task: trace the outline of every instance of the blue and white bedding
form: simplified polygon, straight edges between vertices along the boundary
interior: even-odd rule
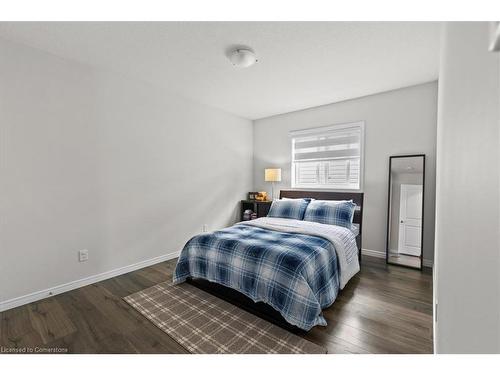
[[[275,200],[273,201],[267,216],[270,217],[283,218],[301,220],[304,218],[304,214],[308,206],[310,199],[287,199],[285,200]]]
[[[267,217],[239,223],[231,227],[193,237],[185,246],[180,255],[173,278],[175,284],[183,282],[189,277],[205,279],[237,290],[256,302],[261,301],[271,305],[290,323],[307,331],[316,325],[327,325],[321,310],[331,305],[335,300],[339,290],[343,288],[351,277],[359,271],[359,265],[355,237],[351,230],[342,227],[298,220]]]
[[[356,205],[351,201],[328,201],[314,200],[308,204],[307,208],[304,215],[303,220],[333,225],[342,226],[347,228],[351,228],[353,220],[354,212]]]

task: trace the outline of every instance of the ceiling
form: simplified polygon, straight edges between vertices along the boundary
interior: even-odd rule
[[[354,98],[434,80],[438,77],[439,50],[441,24],[429,22],[119,22],[23,22],[0,22],[0,36],[47,51],[56,55],[127,75],[153,83],[192,100],[222,109],[245,118],[255,119]],[[231,46],[249,46],[255,50],[259,60],[258,64],[246,69],[234,68],[224,55]]]

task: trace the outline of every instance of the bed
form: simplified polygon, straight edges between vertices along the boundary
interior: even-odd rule
[[[310,198],[321,200],[352,200],[356,206],[352,221],[355,226],[349,228],[290,218],[268,217],[239,223],[221,230],[196,236],[187,243],[180,255],[173,278],[174,283],[189,282],[198,287],[227,300],[286,329],[307,331],[317,325],[327,325],[321,311],[332,304],[340,291],[359,270],[362,224],[363,193],[292,191],[280,191],[280,197],[289,199]]]

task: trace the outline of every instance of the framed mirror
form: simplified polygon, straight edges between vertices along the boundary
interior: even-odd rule
[[[386,256],[386,262],[411,268],[422,269],[422,251],[424,222],[423,218],[424,210],[425,161],[425,154],[411,155],[389,156],[388,209]]]

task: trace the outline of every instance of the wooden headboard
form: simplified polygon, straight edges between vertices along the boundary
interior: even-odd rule
[[[352,192],[342,192],[320,191],[283,190],[282,190],[280,192],[280,198],[311,198],[321,200],[352,200],[357,206],[354,214],[353,223],[359,225],[359,233],[356,239],[358,250],[358,257],[361,262],[361,244],[362,232],[363,210],[363,201],[364,193]]]

